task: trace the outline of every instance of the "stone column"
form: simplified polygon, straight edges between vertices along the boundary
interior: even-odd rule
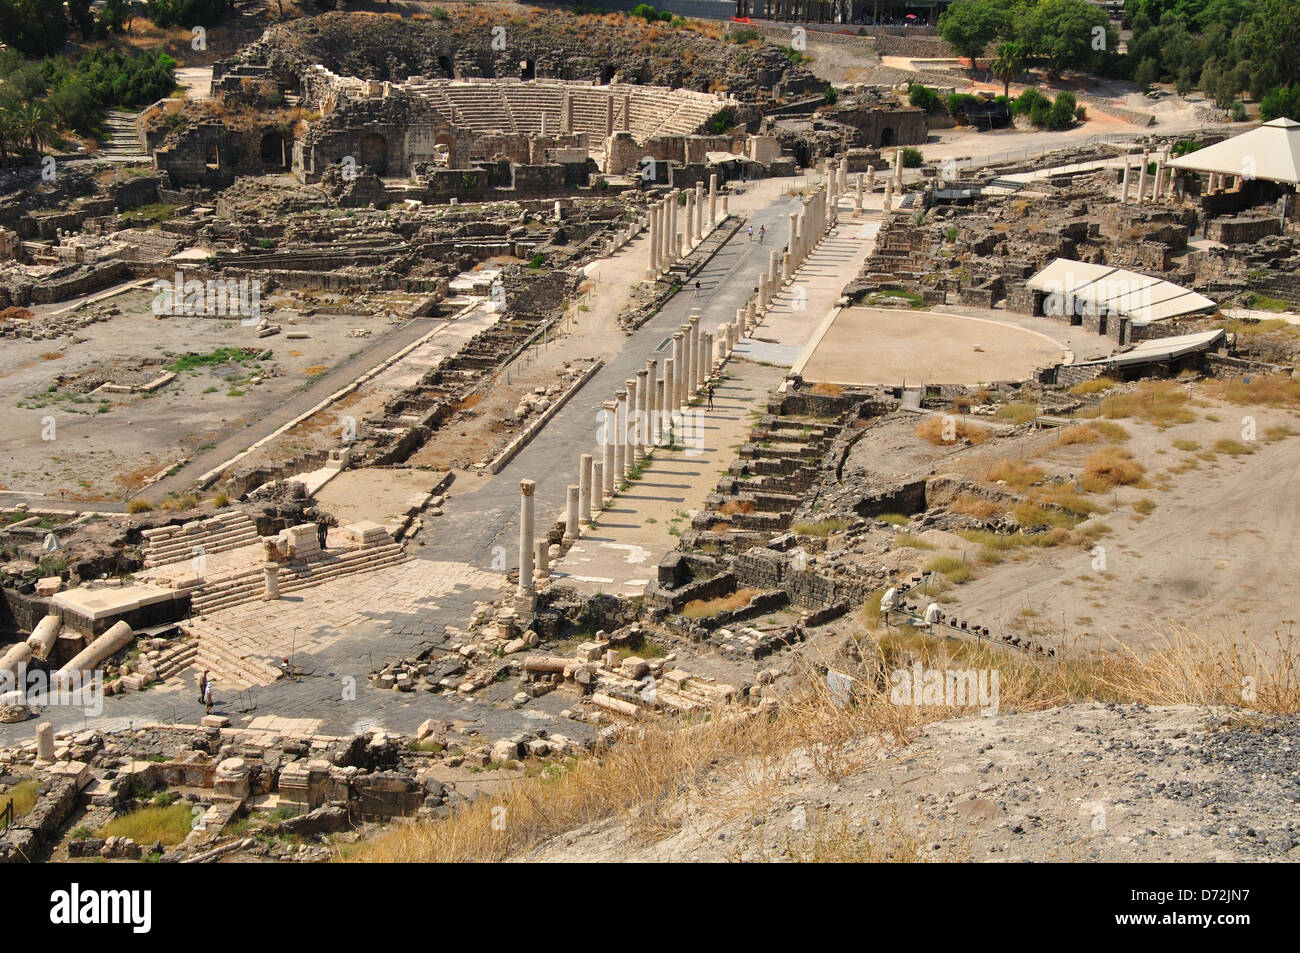
[[[278,582],[278,575],[279,567],[277,563],[269,561],[263,564],[264,582],[264,594],[263,599],[267,601],[277,600],[281,597]]]
[[[580,487],[576,485],[568,485],[566,489],[566,501],[564,541],[572,544],[579,536],[579,515]]]
[[[645,402],[646,406],[646,415],[643,430],[643,445],[647,455],[658,444],[657,417],[658,413],[662,408],[661,404],[656,403],[656,385],[658,365],[658,361],[652,358],[647,360],[646,367],[647,382]]]
[[[799,259],[800,227],[800,212],[791,212],[789,215],[789,243],[788,241],[789,254],[793,267],[797,267]],[[783,276],[788,280],[790,275]]]
[[[633,431],[634,460],[639,461],[643,460],[647,454],[648,436],[647,432],[649,405],[649,375],[647,370],[643,368],[636,371],[636,419]]]
[[[663,443],[666,432],[665,413],[665,398],[667,383],[665,378],[659,378],[653,382],[653,403],[654,407],[652,427],[652,443],[656,447]]]
[[[579,470],[579,497],[578,506],[580,519],[586,519],[592,508],[592,500],[593,458],[591,454],[581,454]]]
[[[623,466],[620,476],[625,479],[631,472],[636,462],[636,446],[635,437],[637,402],[637,380],[628,378],[625,382],[623,446]]]
[[[1162,157],[1157,155],[1155,162],[1155,169],[1151,192],[1151,202],[1159,202],[1161,198],[1161,185],[1164,166]]]
[[[597,496],[608,500],[614,494],[614,474],[616,463],[615,458],[618,405],[617,400],[603,401],[602,457],[601,480],[597,482],[601,492],[593,495],[593,502]]]
[[[1127,204],[1129,200],[1130,188],[1130,181],[1131,163],[1126,159],[1123,169],[1121,204]]]
[[[708,223],[710,230],[717,224],[717,173],[711,173],[709,181],[709,214]]]
[[[699,359],[699,347],[700,333],[699,328],[700,318],[699,314],[693,314],[688,318],[689,330],[687,359],[689,368],[687,396],[687,401],[698,392],[702,375]]]
[[[673,377],[674,385],[668,398],[669,410],[671,414],[676,415],[682,404],[682,388],[685,371],[683,340],[685,336],[681,328],[672,334],[672,353]]]
[[[55,761],[55,749],[53,725],[49,722],[41,722],[36,728],[37,762],[51,763]]]
[[[866,175],[866,183],[865,190],[870,193],[874,192],[875,173],[875,169],[873,165],[869,165]]]
[[[783,282],[787,282],[791,281],[793,276],[792,259],[790,252],[786,251],[782,257],[782,278]]]
[[[668,228],[669,244],[669,258],[670,264],[675,262],[680,256],[680,243],[677,236],[678,214],[678,202],[679,190],[674,189],[669,193],[668,205],[669,224]]]
[[[883,205],[883,211],[887,213],[892,212],[893,198],[893,194],[892,179],[886,181]]]
[[[535,481],[528,479],[520,480],[521,501],[519,551],[518,597],[530,597],[532,592],[533,559],[535,550],[534,543],[534,503]]]
[[[742,318],[738,315],[737,323],[741,328],[755,325],[757,317],[755,303],[752,299],[747,304]]]
[[[713,375],[713,334],[709,332],[702,332],[700,337],[699,358],[701,370],[700,377],[700,386],[702,389]]]
[[[1149,152],[1143,152],[1139,174],[1137,192],[1137,201],[1139,205],[1146,201],[1146,189],[1148,176]]]
[[[616,391],[617,411],[617,418],[615,428],[615,439],[613,468],[607,481],[612,479],[615,490],[623,477],[626,467],[626,446],[628,395],[626,390],[621,389]]]
[[[766,271],[760,273],[758,287],[758,295],[759,309],[763,311],[767,310],[769,302],[768,276]]]
[[[647,220],[648,228],[646,252],[647,250],[647,258],[645,274],[646,279],[653,279],[657,273],[657,206],[651,206],[647,211]]]
[[[592,467],[592,480],[593,492],[591,496],[591,506],[589,512],[590,521],[595,522],[599,519],[604,495],[604,479],[605,467],[603,461],[594,461]]]
[[[703,190],[704,186],[702,181],[697,181],[695,185],[695,218],[693,227],[694,231],[694,241],[697,243],[701,241],[703,236],[704,196]]]
[[[666,439],[667,430],[671,427],[679,405],[676,388],[678,383],[675,378],[676,356],[680,352],[679,341],[675,340],[673,348],[674,356],[666,359],[664,363],[663,396],[661,403],[661,412],[663,416],[662,429]]]
[[[842,157],[839,164],[837,184],[837,195],[843,195],[847,190],[848,161],[847,157]]]
[[[722,194],[721,198],[722,210],[721,208],[722,215],[722,219],[726,219],[729,215],[729,194]]]
[[[779,286],[780,272],[780,253],[776,250],[772,250],[769,254],[768,276],[769,292],[770,297],[775,295]]]
[[[683,232],[683,242],[684,248],[689,249],[693,247],[694,241],[693,237],[694,229],[694,214],[695,192],[691,189],[685,189],[686,198],[684,227]]]
[[[855,212],[862,213],[864,202],[864,181],[862,173],[858,173],[856,183],[855,208]]]
[[[903,151],[900,146],[895,152],[894,175],[895,190],[901,194],[902,188],[902,177],[903,163],[902,159]]]
[[[545,538],[534,540],[534,560],[533,583],[536,588],[542,588],[549,580],[549,543]]]

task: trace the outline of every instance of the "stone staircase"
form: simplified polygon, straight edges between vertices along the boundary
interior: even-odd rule
[[[282,671],[260,657],[233,644],[227,639],[214,633],[205,632],[200,635],[193,664],[196,669],[209,672],[218,691],[225,689],[244,690],[251,687],[269,684],[282,676]]]
[[[402,562],[406,558],[403,545],[395,543],[343,551],[329,551],[307,560],[298,560],[280,564],[278,587],[282,594],[316,586],[341,576],[371,571]],[[191,589],[192,615],[206,614],[263,598],[265,587],[263,571],[259,564],[233,571],[227,575],[204,580],[202,584]]]
[[[135,126],[136,114],[117,110],[110,110],[105,119],[105,124],[108,134],[107,141],[101,143],[97,158],[117,162],[149,161],[150,156],[143,151]]]
[[[198,553],[213,554],[249,545],[260,540],[255,523],[244,512],[233,511],[200,521],[195,521],[178,526],[162,527],[145,531],[144,569],[192,560]]]

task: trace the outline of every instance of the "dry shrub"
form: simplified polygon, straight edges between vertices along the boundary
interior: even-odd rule
[[[1131,452],[1122,448],[1108,447],[1094,452],[1087,457],[1081,484],[1087,492],[1103,492],[1118,486],[1126,486],[1138,483],[1145,472],[1145,467],[1134,459]]]
[[[738,590],[731,594],[711,599],[701,599],[688,602],[683,608],[681,615],[687,618],[695,619],[715,616],[722,612],[738,609],[748,604],[752,597],[759,594],[761,590],[747,588]]]
[[[1002,459],[993,464],[988,472],[988,480],[995,483],[1001,481],[1018,490],[1023,491],[1042,480],[1045,475],[1044,471],[1037,467],[1018,460]]]
[[[963,494],[949,505],[949,511],[958,514],[971,516],[978,519],[988,519],[1005,512],[1006,508],[1004,504],[967,494]]]
[[[753,502],[749,501],[737,501],[733,500],[726,503],[721,506],[718,511],[719,515],[724,516],[730,516],[739,513],[751,513],[755,511],[755,506]]]
[[[811,389],[811,393],[822,396],[840,397],[843,393],[843,388],[839,385],[827,382],[818,382]]]
[[[914,432],[917,437],[935,446],[950,446],[967,439],[973,444],[980,444],[992,437],[992,432],[987,428],[970,423],[963,419],[948,417],[931,417],[920,424]]]
[[[11,306],[0,311],[0,322],[7,322],[30,321],[34,316],[34,312],[26,308],[17,306]]]
[[[1058,434],[1058,442],[1062,445],[1089,444],[1098,442],[1101,438],[1100,434],[1095,428],[1084,425],[1074,425],[1061,429]]]

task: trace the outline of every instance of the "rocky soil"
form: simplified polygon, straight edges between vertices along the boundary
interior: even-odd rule
[[[525,860],[714,861],[734,860],[881,859],[891,850],[907,859],[998,861],[1300,861],[1300,773],[1295,762],[1300,719],[1179,706],[1163,708],[1088,704],[1031,713],[1007,712],[932,724],[916,742],[892,753],[861,748],[861,767],[832,782],[803,753],[791,759],[785,780],[772,796],[737,805],[735,782],[716,776],[707,798],[683,797],[668,811],[680,825],[659,840],[632,836],[626,819],[614,819],[586,826],[548,842],[526,856]]]

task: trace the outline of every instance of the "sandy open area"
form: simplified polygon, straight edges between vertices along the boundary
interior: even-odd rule
[[[1030,376],[1034,369],[1062,359],[1062,347],[1041,333],[984,319],[896,309],[851,308],[841,311],[817,345],[802,374],[809,381],[859,385],[918,383],[976,384],[1004,380],[1019,380]]]

